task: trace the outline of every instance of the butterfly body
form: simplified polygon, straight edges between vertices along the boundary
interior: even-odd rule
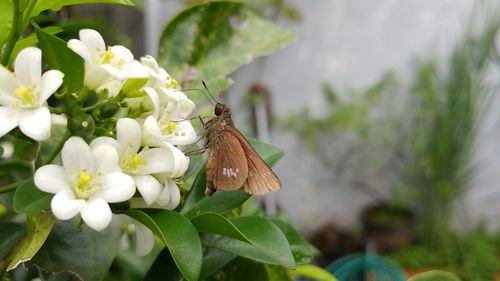
[[[256,152],[246,139],[234,126],[229,108],[223,104],[217,103],[214,110],[215,116],[204,124],[206,142],[205,146],[208,153],[206,172],[207,183],[205,192],[209,197],[217,190],[221,190],[230,191],[239,189],[250,194],[263,195],[280,189],[281,184],[278,178]]]

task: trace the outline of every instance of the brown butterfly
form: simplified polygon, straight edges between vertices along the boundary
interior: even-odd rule
[[[206,141],[205,147],[208,152],[208,158],[206,168],[206,186],[205,195],[210,196],[217,190],[231,191],[239,189],[249,194],[262,195],[279,190],[281,186],[281,182],[276,175],[257,153],[242,134],[235,128],[231,117],[231,113],[228,107],[221,103],[216,103],[214,110],[215,116],[204,124],[204,128]]]

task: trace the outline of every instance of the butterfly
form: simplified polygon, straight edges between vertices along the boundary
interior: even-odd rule
[[[224,104],[217,102],[214,108],[214,112],[215,116],[209,120],[204,124],[204,133],[206,141],[205,147],[208,152],[208,157],[206,167],[206,186],[205,195],[210,196],[217,190],[231,191],[234,190],[241,190],[249,194],[258,195],[264,195],[270,192],[278,191],[282,184],[276,175],[257,153],[242,134],[235,128],[231,116],[230,109]]]

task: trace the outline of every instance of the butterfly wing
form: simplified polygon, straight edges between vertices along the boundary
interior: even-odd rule
[[[207,193],[209,189],[218,189],[227,191],[236,190],[243,186],[248,176],[248,166],[244,151],[238,139],[224,130],[218,145],[211,150],[207,162]]]
[[[241,188],[246,193],[257,195],[264,195],[270,192],[278,191],[281,187],[281,183],[279,179],[269,166],[262,159],[248,142],[244,136],[234,127],[228,127],[228,132],[238,140],[245,154],[248,168],[248,176],[244,184]]]

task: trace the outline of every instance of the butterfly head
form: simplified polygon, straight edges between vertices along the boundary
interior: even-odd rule
[[[219,103],[215,104],[214,113],[216,116],[220,116],[224,114],[225,113],[229,113],[229,109],[227,108],[225,104]]]

